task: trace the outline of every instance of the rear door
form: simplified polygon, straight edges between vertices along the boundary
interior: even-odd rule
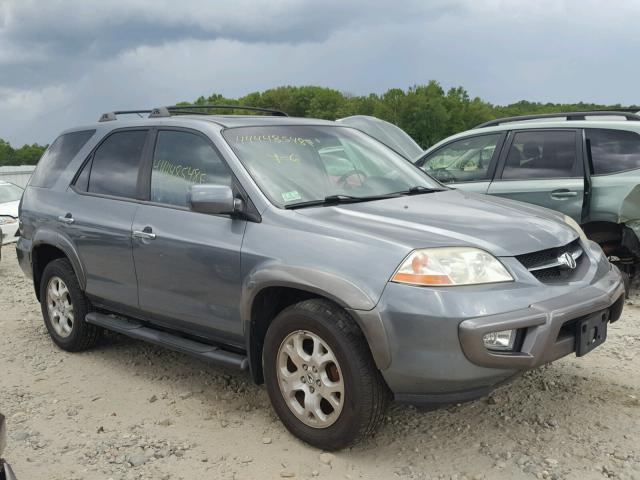
[[[153,322],[166,327],[216,339],[243,344],[242,330],[239,311],[241,291],[240,251],[247,221],[227,215],[211,215],[190,211],[187,202],[189,187],[194,184],[212,184],[233,186],[233,177],[225,161],[208,137],[194,130],[162,128],[157,130],[152,158],[146,167],[148,203],[142,204],[137,210],[133,224],[133,253],[138,280],[140,308],[150,316]]]
[[[486,193],[495,169],[501,146],[506,135],[501,132],[467,137],[450,142],[431,152],[416,162],[416,165],[441,182],[453,188],[457,188],[478,193]]]
[[[502,152],[494,181],[490,184],[487,193],[538,205],[562,212],[580,223],[582,219],[585,181],[581,131],[577,129],[555,129],[518,130],[510,132]]]
[[[96,302],[122,313],[135,315],[138,307],[138,291],[132,253],[131,228],[140,197],[140,167],[144,152],[147,148],[149,129],[120,129],[108,135],[88,158],[69,192],[70,197],[65,213],[59,217],[65,233],[77,247],[81,261],[85,269],[87,281],[86,291]]]

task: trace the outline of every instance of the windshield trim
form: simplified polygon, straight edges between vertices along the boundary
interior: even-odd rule
[[[254,128],[283,127],[318,127],[348,129],[359,133],[368,137],[388,150],[405,162],[424,176],[430,181],[436,184],[439,189],[446,190],[450,190],[451,188],[430,175],[412,161],[374,137],[352,126],[334,123],[325,123],[321,122],[315,123],[308,123],[276,122],[278,123],[237,125],[227,127],[225,126],[219,130],[222,139],[235,157],[246,175],[255,186],[264,198],[268,204],[280,210],[289,210],[286,205],[279,205],[273,202],[264,190],[262,186],[255,180],[232,145],[225,136],[225,132],[239,129]],[[397,197],[391,197],[385,198],[383,197],[378,200],[387,200]]]

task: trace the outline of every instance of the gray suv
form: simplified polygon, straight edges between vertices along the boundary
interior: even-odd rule
[[[207,115],[197,108],[166,107],[149,111],[149,118],[117,119],[122,112],[106,113],[97,124],[68,130],[54,141],[42,158],[22,199],[17,253],[23,271],[33,279],[47,329],[59,348],[76,352],[93,346],[104,329],[171,348],[223,366],[249,371],[256,382],[264,382],[276,413],[295,436],[322,449],[340,449],[371,434],[383,417],[389,399],[425,406],[476,399],[521,372],[572,353],[582,356],[605,341],[608,325],[622,315],[624,291],[620,273],[570,217],[534,205],[449,189],[386,146],[357,129],[329,121],[287,117],[273,110],[256,115]]]

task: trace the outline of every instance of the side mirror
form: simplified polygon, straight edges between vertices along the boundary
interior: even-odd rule
[[[209,214],[233,214],[240,213],[245,209],[242,200],[234,197],[232,188],[228,186],[207,184],[201,185],[192,185],[189,190],[188,203],[192,211]]]

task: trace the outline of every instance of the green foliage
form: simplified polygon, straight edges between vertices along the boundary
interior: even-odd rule
[[[477,97],[471,98],[463,87],[450,88],[447,92],[436,80],[424,85],[417,85],[405,90],[397,88],[390,89],[381,95],[375,94],[356,96],[333,89],[316,86],[284,86],[248,94],[238,99],[230,99],[218,94],[198,98],[194,104],[219,104],[252,106],[282,110],[292,116],[333,119],[354,115],[372,115],[395,124],[411,135],[422,147],[427,148],[445,137],[466,130],[491,119],[508,116],[569,111],[620,109],[620,105],[601,105],[588,103],[566,104],[542,103],[523,101],[504,106],[493,105]],[[230,113],[225,110],[211,113]]]
[[[477,97],[471,98],[463,87],[454,87],[447,91],[437,82],[432,80],[427,85],[416,85],[405,90],[398,88],[389,89],[385,93],[356,96],[333,89],[316,86],[283,86],[259,92],[253,92],[237,99],[226,98],[218,93],[207,97],[201,96],[194,102],[182,102],[178,105],[207,104],[240,105],[279,109],[292,116],[331,119],[341,118],[352,115],[371,115],[398,125],[415,139],[423,148],[427,148],[445,137],[466,130],[491,119],[509,116],[566,111],[609,110],[620,109],[620,105],[603,105],[588,103],[563,104],[523,101],[503,106],[494,105]],[[35,165],[47,147],[35,144],[15,148],[0,138],[0,166],[11,165]],[[210,113],[230,114],[234,111],[212,109]]]
[[[7,142],[1,139],[0,140],[0,166],[36,165],[38,161],[47,147],[36,144],[28,145],[23,145],[21,148],[15,149]]]

